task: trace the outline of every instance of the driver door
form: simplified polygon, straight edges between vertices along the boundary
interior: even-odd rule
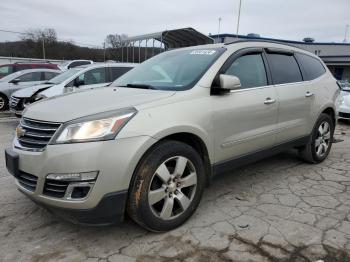
[[[241,80],[241,88],[220,95],[212,96],[214,113],[214,131],[215,135],[214,142],[216,163],[220,163],[268,148],[275,144],[276,137],[275,133],[277,124],[278,105],[277,100],[277,93],[274,86],[270,85],[271,81],[267,69],[266,59],[261,48],[248,48],[235,53],[225,63],[220,73],[236,76]]]

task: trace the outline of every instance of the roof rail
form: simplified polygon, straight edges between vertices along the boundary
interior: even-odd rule
[[[241,40],[238,40],[226,43],[223,45],[229,45],[237,43],[253,42],[257,42],[268,43],[278,44],[295,48],[305,51],[305,50],[297,46],[290,44],[288,44],[283,42],[271,40],[257,39],[243,39],[245,40],[239,39]]]

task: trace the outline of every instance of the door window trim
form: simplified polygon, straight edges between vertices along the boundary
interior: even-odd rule
[[[273,83],[272,82],[272,78],[269,66],[268,67],[267,59],[264,53],[264,48],[262,47],[249,47],[247,48],[243,48],[236,51],[229,56],[221,67],[216,74],[212,83],[211,88],[211,94],[217,94],[213,92],[212,91],[216,89],[217,89],[220,84],[220,74],[222,74],[227,71],[227,70],[232,64],[235,60],[243,56],[247,55],[256,54],[260,54],[262,58],[264,64],[267,82],[267,85],[263,86],[246,88],[243,87],[239,89],[235,90],[231,90],[231,92],[229,93],[248,90],[252,90],[270,87]]]

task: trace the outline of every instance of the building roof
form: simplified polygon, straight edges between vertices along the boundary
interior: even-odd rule
[[[349,46],[350,48],[350,43],[346,43],[326,42],[309,42],[299,41],[280,39],[271,38],[261,37],[257,37],[244,35],[240,35],[224,33],[223,34],[219,34],[211,35],[209,36],[214,39],[219,38],[223,38],[228,37],[240,39],[257,39],[264,40],[275,41],[292,44],[314,45],[334,45]]]
[[[154,39],[158,41],[163,43],[167,48],[177,48],[198,45],[210,44],[214,43],[214,39],[205,35],[190,27],[188,28],[184,28],[172,30],[168,30],[160,32],[131,37],[129,37],[123,41],[130,42],[140,41]]]

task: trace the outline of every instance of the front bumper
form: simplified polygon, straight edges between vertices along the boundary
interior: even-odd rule
[[[350,107],[343,105],[342,104],[339,108],[339,112],[338,117],[341,119],[350,119]]]
[[[93,214],[91,223],[86,218],[90,217],[89,213],[96,213],[95,211],[102,209],[110,212],[110,214],[103,214],[102,217],[118,216],[115,221],[119,221],[123,215],[125,206],[126,195],[133,172],[139,160],[146,151],[156,140],[147,136],[140,136],[136,137],[107,141],[57,145],[48,145],[43,152],[27,151],[14,147],[10,150],[18,155],[18,171],[38,177],[35,187],[29,189],[23,186],[17,177],[16,183],[20,191],[39,204],[45,206],[54,213],[62,214],[70,220],[75,220],[73,217],[79,218],[81,213],[82,219],[76,219],[76,222],[88,224],[95,224],[94,220],[100,220],[102,219],[95,219]],[[56,174],[82,172],[88,172],[90,171],[98,171],[99,173],[96,181],[86,198],[82,199],[71,199],[59,198],[46,195],[44,189],[47,174]],[[119,198],[109,208],[105,208],[105,202],[110,203],[114,198]],[[101,224],[109,224],[103,218]],[[105,213],[101,211],[97,211],[97,214],[101,213]]]

